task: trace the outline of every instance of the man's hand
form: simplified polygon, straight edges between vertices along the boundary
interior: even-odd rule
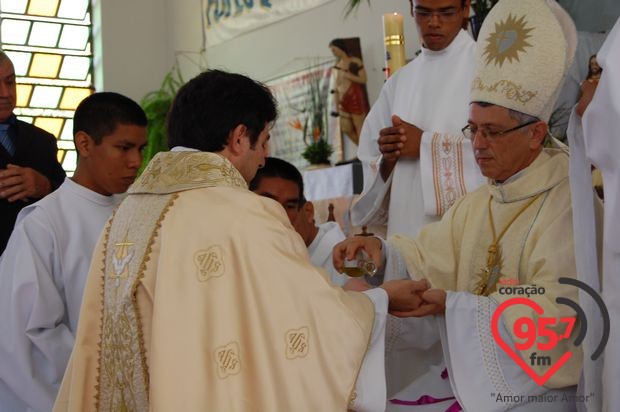
[[[0,171],[0,198],[6,199],[10,202],[14,202],[18,200],[22,200],[26,201],[30,198],[36,199],[41,198],[50,193],[52,188],[49,179],[33,169],[28,167],[22,167],[9,164],[6,169]]]
[[[408,311],[389,311],[392,315],[400,317],[422,317],[430,315],[441,314],[445,314],[445,306],[447,294],[445,290],[441,289],[428,289],[421,295],[422,303],[417,309]]]
[[[414,159],[418,159],[420,155],[420,145],[423,131],[414,125],[404,121],[398,116],[392,115],[392,126],[380,130],[378,142],[380,151],[383,155],[383,159],[381,167],[381,175],[385,181],[393,169],[397,160],[401,157]]]
[[[375,264],[378,271],[383,264],[381,251],[382,245],[379,238],[368,236],[353,236],[335,245],[333,251],[333,262],[334,268],[341,273],[344,266],[344,260],[354,260],[359,249],[363,249],[367,253],[369,257]]]
[[[396,316],[406,317],[408,313],[418,310],[423,302],[421,297],[423,292],[430,288],[425,280],[393,280],[383,283],[380,287],[387,291],[389,299],[389,313],[390,313]]]

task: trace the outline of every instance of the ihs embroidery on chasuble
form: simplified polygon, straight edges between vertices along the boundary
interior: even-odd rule
[[[217,348],[214,352],[214,358],[216,367],[217,375],[220,379],[224,379],[229,376],[238,374],[241,370],[240,348],[238,342],[230,342],[229,344]]]
[[[298,329],[290,330],[286,333],[285,339],[286,345],[286,358],[290,360],[307,356],[309,349],[309,327],[302,327]]]
[[[218,245],[214,245],[205,249],[201,249],[194,254],[194,262],[197,268],[197,277],[200,282],[205,282],[211,278],[222,276],[225,271],[225,267],[222,256],[223,254],[223,248]]]

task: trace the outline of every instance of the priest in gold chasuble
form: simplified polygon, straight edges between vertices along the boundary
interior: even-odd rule
[[[367,293],[346,292],[330,283],[325,273],[313,267],[301,237],[292,228],[280,204],[250,192],[246,187],[266,157],[270,125],[276,117],[276,106],[267,88],[244,76],[212,70],[198,76],[180,89],[168,118],[168,136],[172,151],[158,154],[148,165],[108,224],[95,251],[85,293],[76,342],[54,411],[331,411],[380,411],[385,409],[385,384],[383,370],[383,338],[388,299],[397,306],[420,301],[408,288],[400,301],[389,287]]]
[[[568,155],[561,147],[543,148],[549,119],[564,76],[574,54],[576,34],[570,17],[554,0],[500,0],[485,20],[477,42],[477,66],[472,86],[468,124],[463,129],[464,136],[471,140],[476,161],[489,183],[457,200],[440,221],[423,228],[415,239],[395,235],[385,242],[375,238],[345,240],[334,252],[337,268],[341,254],[363,246],[372,256],[381,256],[385,272],[428,281],[431,288],[422,295],[425,304],[417,310],[399,315],[419,316],[419,348],[429,347],[428,330],[439,330],[451,392],[422,385],[406,388],[391,400],[393,411],[410,404],[413,412],[431,410],[435,403],[452,397],[453,407],[469,411],[496,411],[572,410],[577,406],[566,399],[575,394],[583,361],[581,349],[573,344],[580,328],[576,326],[564,337],[567,324],[558,321],[562,318],[575,318],[574,309],[556,302],[558,296],[577,302],[577,287],[559,283],[559,277],[576,278],[570,189],[568,179]],[[540,341],[546,349],[537,354],[548,356],[552,363],[536,362],[536,347],[525,350],[523,330],[514,327],[516,320],[525,318],[538,326],[541,318],[551,318],[553,322],[546,331],[559,339],[551,345],[541,336]],[[497,323],[498,337],[492,333],[492,319],[499,305],[515,297],[528,298],[531,305],[511,305],[501,311]],[[399,329],[388,330],[387,341],[404,340]],[[554,372],[546,373],[567,351],[572,355]],[[534,375],[546,377],[535,381]],[[502,349],[501,341],[510,349]]]

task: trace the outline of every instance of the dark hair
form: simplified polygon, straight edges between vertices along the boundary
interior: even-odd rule
[[[508,108],[505,108],[509,111],[509,116],[520,124],[524,124],[529,122],[540,121],[540,118]],[[493,103],[486,102],[480,101],[475,101],[470,103],[485,107],[495,106],[504,107]]]
[[[413,0],[409,0],[410,4],[410,9],[412,17],[414,14],[415,7],[413,3]],[[466,4],[467,0],[461,0],[461,8],[464,8]]]
[[[249,184],[249,189],[254,192],[258,187],[262,178],[279,178],[293,182],[298,186],[299,192],[299,207],[303,206],[306,202],[304,195],[304,185],[302,175],[296,167],[290,163],[278,158],[272,157],[267,157],[264,166],[258,170],[253,180]]]
[[[596,58],[597,55],[595,54],[591,56],[590,57],[588,61],[588,71],[586,79],[591,79],[594,74],[591,69],[591,64],[592,60]],[[602,73],[603,69],[601,67],[600,69],[600,73]],[[597,63],[598,65],[598,62]]]
[[[329,46],[333,46],[341,50],[348,56],[349,56],[349,51],[345,40],[341,38],[337,38],[330,41]]]
[[[256,144],[259,135],[264,129],[267,123],[273,122],[277,116],[276,102],[270,91],[266,86],[243,75],[216,70],[210,70],[200,74],[181,87],[174,100],[167,119],[168,147],[182,146],[208,152],[218,152],[226,146],[230,132],[240,125],[246,126],[252,147]]]
[[[100,144],[104,137],[113,133],[119,124],[147,126],[147,118],[142,108],[133,100],[123,95],[112,92],[99,92],[86,97],[78,106],[75,112],[73,122],[73,132],[74,136],[81,131],[86,133],[94,140],[95,144]]]

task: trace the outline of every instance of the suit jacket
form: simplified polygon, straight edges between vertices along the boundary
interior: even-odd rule
[[[47,177],[51,181],[52,190],[57,189],[62,183],[65,177],[65,173],[57,159],[57,149],[56,138],[51,134],[31,124],[13,118],[9,120],[10,125],[9,132],[15,144],[15,153],[12,157],[0,144],[0,168],[4,169],[9,164],[32,168]],[[31,199],[24,201],[9,202],[5,199],[0,199],[0,254],[4,251],[19,212],[24,207],[35,202],[40,199]]]

